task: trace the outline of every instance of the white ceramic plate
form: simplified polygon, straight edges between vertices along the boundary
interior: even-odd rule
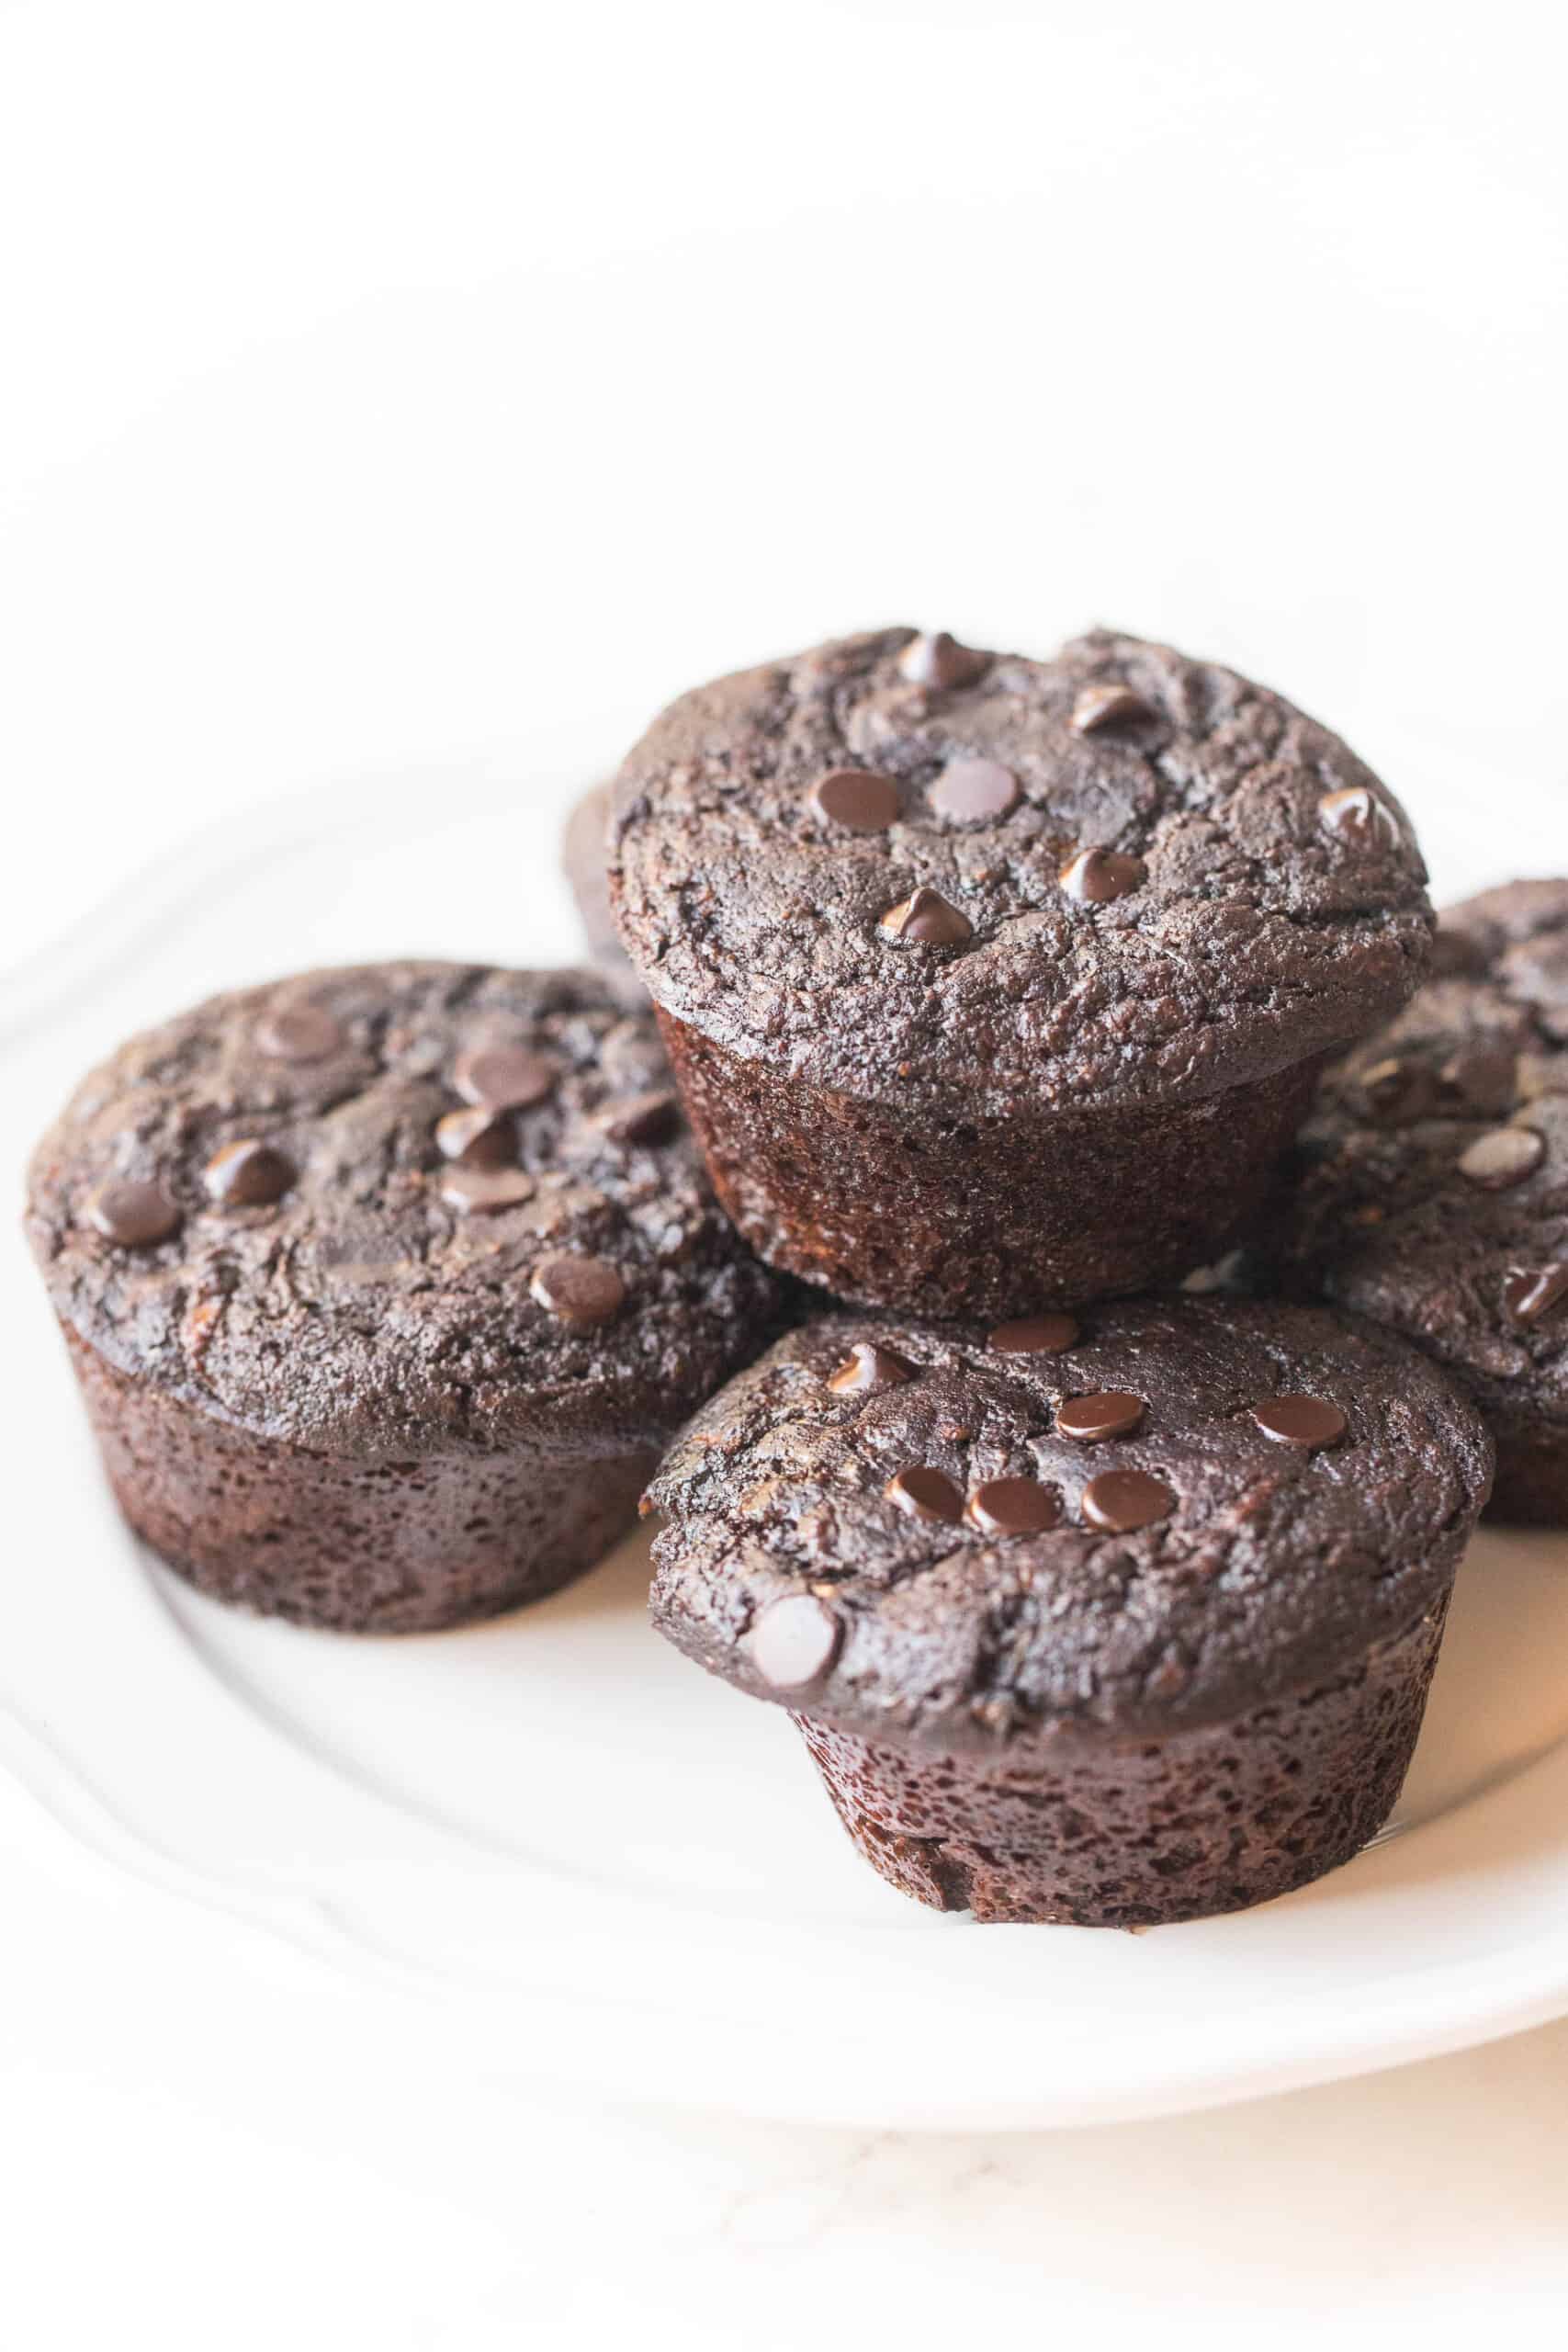
[[[240,1618],[199,1600],[142,1555],[111,1511],[36,1277],[14,1245],[3,1262],[14,1451],[12,1570],[0,1584],[0,1759],[105,1858],[408,1993],[408,2026],[601,2090],[867,2126],[1075,2123],[1172,2111],[1384,2065],[1525,2027],[1568,2008],[1568,1540],[1487,1532],[1468,1557],[1417,1761],[1392,1831],[1348,1867],[1304,1893],[1240,1917],[1136,1936],[976,1925],[924,1912],[884,1886],[854,1857],[786,1720],[698,1674],[652,1636],[644,1621],[645,1553],[634,1540],[579,1587],[509,1621],[434,1638],[357,1642]],[[553,860],[570,784],[519,786],[473,762],[291,801],[245,833],[199,842],[0,992],[5,1117],[15,1164],[83,1067],[130,1030],[209,990],[316,963],[413,951],[547,962],[577,953],[576,930]],[[1465,865],[1480,786],[1425,750],[1403,776],[1445,894],[1501,877]],[[1538,872],[1568,863],[1568,826],[1549,799],[1484,779],[1493,828]]]

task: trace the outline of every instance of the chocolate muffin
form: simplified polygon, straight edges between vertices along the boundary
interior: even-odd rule
[[[1470,900],[1441,917],[1435,975],[1397,1019],[1326,1073],[1263,1244],[1292,1289],[1312,1288],[1382,1321],[1437,1358],[1483,1412],[1498,1445],[1494,1515],[1517,1521],[1568,1524],[1568,881],[1517,882]]]
[[[562,868],[578,909],[592,960],[615,988],[617,996],[640,1004],[645,994],[622,945],[611,909],[607,872],[607,834],[614,793],[613,782],[604,782],[588,792],[571,809],[562,838]]]
[[[364,1631],[418,1631],[490,1614],[546,1594],[589,1566],[633,1519],[640,1487],[680,1420],[766,1337],[775,1288],[719,1214],[683,1124],[650,1015],[627,1015],[597,976],[405,962],[323,972],[219,997],[132,1040],[85,1080],[32,1160],[28,1226],[123,1512],[152,1548],[207,1593],[306,1623]]]
[[[628,954],[652,995],[693,1123],[724,1204],[764,1260],[850,1298],[941,1316],[1006,1313],[1137,1288],[1214,1255],[1252,1206],[1306,1108],[1319,1062],[1400,1007],[1425,969],[1430,925],[1421,858],[1399,806],[1338,741],[1266,688],[1135,639],[1097,631],[1046,662],[983,652],[898,628],[835,643],[687,694],[657,721],[622,769],[613,825],[611,894]]]
[[[840,1314],[796,1329],[709,1403],[678,1442],[650,1489],[670,1521],[656,1542],[655,1625],[698,1664],[791,1713],[851,1837],[878,1873],[923,1902],[990,1920],[1140,1926],[1234,1910],[1289,1892],[1348,1860],[1379,1829],[1397,1797],[1419,1727],[1456,1566],[1490,1482],[1491,1444],[1478,1418],[1433,1365],[1388,1333],[1316,1306],[1175,1297],[946,1330],[886,1316]]]

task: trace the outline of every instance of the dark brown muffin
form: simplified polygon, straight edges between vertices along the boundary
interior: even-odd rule
[[[990,654],[891,628],[717,682],[672,705],[627,759],[617,786],[610,888],[628,954],[654,998],[675,1069],[721,1198],[752,1246],[770,1262],[847,1296],[938,1315],[995,1313],[1134,1289],[1213,1255],[1256,1201],[1305,1109],[1319,1060],[1397,1009],[1421,977],[1431,927],[1419,854],[1398,805],[1338,741],[1265,688],[1134,639],[1097,632],[1046,662]]]
[[[641,1003],[645,994],[623,948],[611,909],[607,872],[607,838],[614,790],[613,782],[604,782],[590,790],[571,809],[562,838],[562,868],[579,911],[591,956],[621,998]]]
[[[131,1041],[86,1080],[33,1159],[28,1225],[125,1516],[168,1562],[214,1596],[310,1623],[355,1630],[414,1631],[491,1613],[548,1592],[592,1564],[629,1521],[657,1453],[687,1412],[762,1342],[775,1302],[773,1280],[746,1255],[715,1203],[682,1119],[650,1014],[628,1015],[596,976],[402,963],[318,973],[218,998]]]
[[[670,1521],[655,1544],[654,1623],[689,1657],[748,1691],[790,1709],[855,1844],[881,1875],[925,1902],[984,1918],[1131,1926],[1237,1909],[1300,1886],[1353,1856],[1387,1818],[1413,1752],[1456,1566],[1490,1482],[1491,1444],[1478,1418],[1433,1366],[1390,1334],[1318,1307],[1189,1298],[1133,1302],[958,1330],[863,1314],[829,1317],[794,1332],[712,1400],[677,1442],[650,1490]]]
[[[1292,1288],[1313,1288],[1385,1323],[1436,1357],[1481,1408],[1498,1443],[1494,1515],[1521,1521],[1568,1523],[1568,881],[1517,882],[1467,901],[1440,918],[1436,974],[1398,1018],[1325,1075],[1311,1121],[1284,1178],[1263,1245]]]

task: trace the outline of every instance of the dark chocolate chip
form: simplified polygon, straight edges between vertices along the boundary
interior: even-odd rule
[[[209,1198],[225,1208],[269,1205],[281,1199],[298,1180],[294,1164],[278,1149],[258,1139],[243,1139],[220,1148],[207,1163],[202,1181]]]
[[[986,759],[957,759],[950,762],[930,790],[930,803],[936,813],[956,823],[974,823],[998,820],[1012,811],[1020,797],[1019,781],[1010,768]]]
[[[841,1639],[841,1627],[835,1612],[811,1592],[786,1596],[767,1605],[752,1629],[748,1643],[753,1666],[765,1681],[776,1689],[799,1689],[818,1680],[832,1664]]]
[[[670,1089],[651,1089],[610,1104],[596,1114],[596,1124],[611,1140],[624,1144],[651,1144],[668,1139],[679,1124],[679,1100]]]
[[[964,915],[934,889],[922,886],[905,900],[888,910],[881,919],[881,930],[891,938],[930,946],[958,945],[972,938],[972,926]]]
[[[910,1515],[923,1520],[959,1522],[964,1512],[964,1498],[955,1484],[938,1469],[916,1464],[898,1473],[885,1487],[885,1496]]]
[[[1437,1091],[1430,1069],[1422,1064],[1390,1057],[1376,1064],[1363,1074],[1360,1088],[1368,1114],[1378,1124],[1389,1126],[1407,1125],[1431,1114],[1437,1105]]]
[[[1540,1268],[1514,1270],[1508,1275],[1504,1285],[1504,1300],[1506,1310],[1515,1322],[1529,1326],[1547,1318],[1568,1295],[1568,1265],[1554,1262]]]
[[[1089,1481],[1081,1493],[1082,1515],[1095,1527],[1108,1532],[1132,1532],[1160,1521],[1174,1509],[1178,1497],[1161,1478],[1143,1471],[1130,1470],[1106,1473]]]
[[[988,666],[990,657],[987,653],[963,645],[945,631],[917,636],[901,650],[897,665],[902,676],[910,683],[942,691],[953,691],[976,683]]]
[[[1334,1446],[1342,1438],[1348,1426],[1345,1413],[1330,1402],[1304,1394],[1283,1394],[1262,1399],[1250,1408],[1252,1419],[1267,1437],[1294,1448],[1308,1452]]]
[[[445,1158],[476,1167],[501,1168],[512,1164],[515,1158],[515,1131],[509,1114],[480,1104],[448,1113],[438,1122],[434,1131],[436,1144]]]
[[[887,830],[900,816],[901,799],[897,785],[891,777],[872,770],[839,769],[824,774],[812,787],[810,797],[818,812],[833,823],[852,832],[873,833]]]
[[[1501,1192],[1527,1179],[1541,1162],[1546,1148],[1542,1135],[1529,1127],[1499,1126],[1482,1135],[1458,1158],[1458,1169],[1467,1181],[1482,1189]]]
[[[492,1110],[524,1109],[535,1106],[546,1099],[557,1085],[560,1070],[556,1063],[526,1048],[502,1046],[472,1048],[460,1055],[453,1070],[453,1084],[468,1103]]]
[[[827,1385],[833,1393],[843,1395],[873,1393],[905,1384],[916,1376],[915,1368],[895,1351],[867,1341],[853,1344],[847,1359],[828,1377]]]
[[[492,1167],[460,1159],[446,1169],[440,1179],[440,1194],[445,1203],[465,1215],[495,1215],[528,1202],[536,1190],[535,1180],[518,1167]]]
[[[1325,830],[1359,846],[1385,848],[1397,842],[1399,837],[1397,822],[1388,807],[1366,786],[1354,786],[1333,791],[1320,797],[1317,816]]]
[[[1078,692],[1074,704],[1071,723],[1075,731],[1084,735],[1105,728],[1147,720],[1156,715],[1148,702],[1123,683],[1106,682],[1086,685]]]
[[[1079,1327],[1073,1317],[1066,1314],[1046,1312],[1010,1320],[996,1326],[988,1334],[988,1348],[996,1352],[1058,1354],[1074,1346],[1079,1336]]]
[[[183,1222],[176,1204],[156,1181],[120,1181],[103,1186],[87,1204],[85,1214],[91,1224],[107,1239],[124,1248],[149,1248],[171,1237]]]
[[[1098,1392],[1065,1399],[1057,1409],[1056,1427],[1060,1435],[1085,1442],[1093,1442],[1127,1433],[1141,1424],[1146,1409],[1145,1400],[1126,1392]]]
[[[1099,904],[1110,902],[1138,889],[1146,878],[1146,868],[1140,857],[1090,847],[1077,854],[1060,871],[1061,887],[1073,898],[1082,902]]]
[[[538,1303],[568,1323],[585,1329],[604,1323],[615,1317],[625,1301],[627,1289],[619,1271],[604,1260],[584,1253],[562,1252],[543,1261],[534,1273],[530,1289]]]
[[[1055,1526],[1061,1518],[1061,1500],[1055,1489],[1026,1477],[1013,1476],[987,1481],[972,1489],[965,1505],[965,1515],[970,1523],[985,1533],[1005,1536],[1044,1532]]]
[[[308,1005],[277,1008],[263,1015],[254,1035],[259,1049],[268,1057],[295,1063],[309,1063],[326,1058],[342,1047],[345,1035],[338,1021],[322,1008]]]
[[[1442,1066],[1438,1076],[1442,1091],[1472,1116],[1504,1117],[1516,1106],[1518,1057],[1507,1047],[1475,1047],[1454,1053]]]

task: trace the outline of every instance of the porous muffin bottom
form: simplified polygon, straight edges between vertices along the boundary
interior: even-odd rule
[[[211,1598],[310,1626],[355,1633],[420,1633],[485,1617],[544,1597],[591,1567],[635,1520],[637,1498],[658,1458],[649,1452],[576,1458],[473,1448],[403,1460],[355,1460],[253,1434],[116,1369],[68,1327],[64,1333],[118,1504],[131,1527],[170,1566]]]
[[[895,1108],[789,1078],[722,1047],[691,1025],[655,1007],[689,1120],[723,1205],[747,1242],[765,1262],[854,1301],[942,1317],[1010,1315],[1035,1306],[1074,1304],[1133,1291],[1183,1272],[1222,1250],[1256,1209],[1305,1113],[1323,1058],[1314,1057],[1193,1104],[942,1121],[924,1108],[900,1119]]]
[[[1220,1726],[1174,1732],[1157,1740],[1046,1735],[1032,1746],[1014,1745],[997,1759],[878,1745],[799,1713],[794,1719],[859,1853],[890,1883],[932,1907],[971,1913],[980,1921],[1129,1928],[1167,1924],[1242,1909],[1300,1888],[1351,1859],[1382,1826],[1398,1798],[1419,1731],[1449,1604],[1447,1593],[1404,1634],[1371,1650],[1357,1671],[1259,1707]]]

